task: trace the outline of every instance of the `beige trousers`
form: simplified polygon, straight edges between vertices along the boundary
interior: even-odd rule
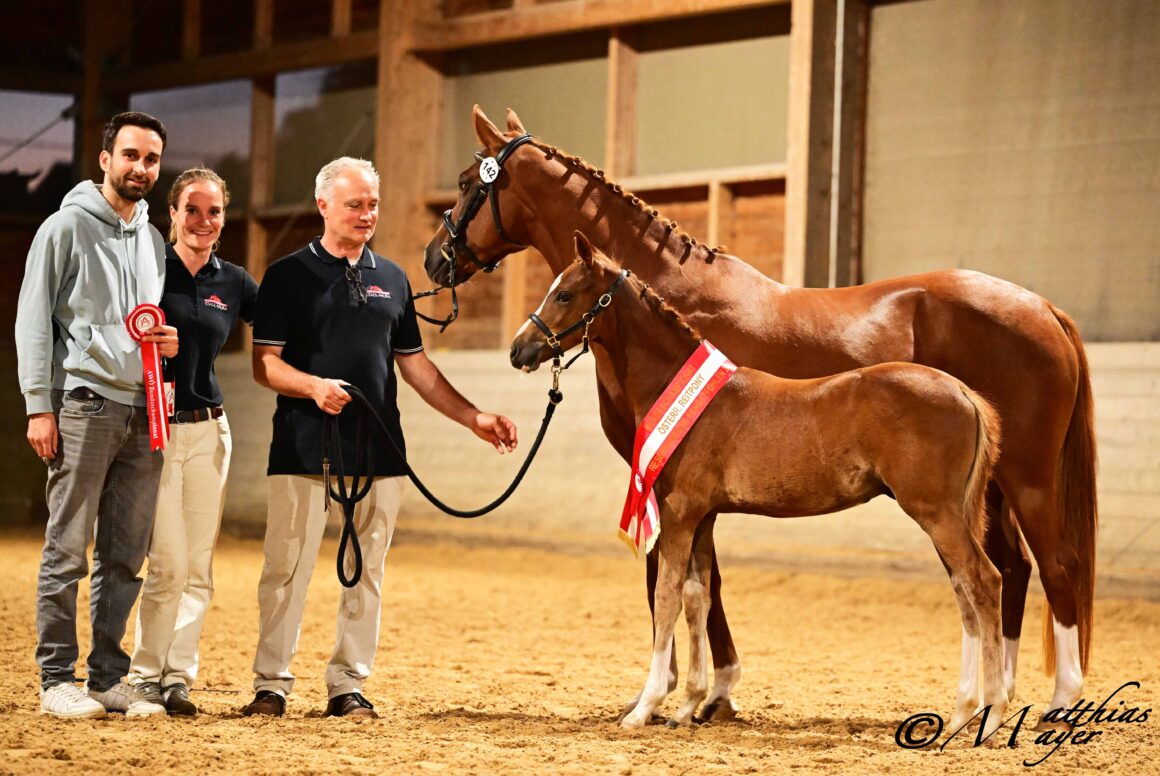
[[[129,673],[129,682],[154,681],[166,686],[181,683],[191,688],[198,672],[200,636],[213,591],[212,556],[220,527],[232,442],[228,420],[224,415],[218,419],[189,424],[172,424],[164,456],[152,537],[148,555],[148,572],[137,613],[135,647]]]
[[[291,692],[295,678],[289,667],[297,648],[307,591],[328,517],[342,518],[341,506],[332,501],[329,516],[323,509],[324,484],[320,476],[273,475],[268,477],[268,513],[264,549],[265,559],[259,586],[259,641],[254,663],[254,690],[272,690],[284,696]],[[363,574],[355,588],[343,588],[339,601],[336,644],[325,673],[329,698],[361,690],[362,682],[369,676],[377,648],[380,620],[382,579],[402,494],[403,477],[377,478],[366,498],[357,504],[355,521],[363,557]],[[354,569],[348,553],[346,572],[349,576]]]

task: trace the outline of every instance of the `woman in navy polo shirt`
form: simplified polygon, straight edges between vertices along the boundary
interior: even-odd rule
[[[220,260],[215,254],[230,196],[224,180],[211,170],[196,168],[181,173],[168,193],[171,221],[162,307],[168,323],[178,328],[183,346],[178,356],[169,360],[175,386],[174,406],[159,493],[147,575],[138,612],[136,642],[129,677],[152,701],[164,704],[170,715],[193,715],[198,712],[188,695],[198,669],[198,641],[212,593],[212,554],[219,529],[232,441],[213,364],[238,317],[252,325],[258,285],[242,267]]]

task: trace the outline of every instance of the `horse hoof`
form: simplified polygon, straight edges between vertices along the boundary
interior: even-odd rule
[[[694,721],[702,724],[707,722],[716,721],[726,721],[735,720],[738,715],[738,711],[731,701],[725,700],[720,700],[707,703],[702,709],[700,715],[694,717]]]
[[[1073,731],[1073,725],[1065,720],[1049,720],[1044,717],[1040,719],[1034,728],[1034,732],[1046,732],[1051,731],[1056,732],[1069,731]]]
[[[675,719],[671,718],[666,721],[666,726],[670,729],[676,729],[680,727],[680,723]]]

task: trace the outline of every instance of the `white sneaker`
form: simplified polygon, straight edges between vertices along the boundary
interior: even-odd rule
[[[41,689],[40,694],[41,701],[40,706],[41,713],[61,718],[77,719],[86,718],[101,718],[106,716],[106,709],[101,703],[85,694],[79,687],[74,684],[65,682],[57,684],[46,690]]]
[[[126,717],[142,717],[157,714],[167,714],[164,705],[148,700],[139,689],[130,685],[126,681],[122,681],[105,692],[96,692],[89,690],[88,695],[102,705],[105,710],[125,713]]]

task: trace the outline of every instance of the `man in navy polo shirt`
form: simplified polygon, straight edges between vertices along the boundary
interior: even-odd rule
[[[278,392],[268,470],[269,494],[264,566],[259,586],[260,634],[254,665],[256,696],[242,713],[281,716],[295,679],[288,668],[297,646],[307,588],[328,516],[323,509],[324,485],[321,476],[321,441],[324,413],[338,415],[351,398],[343,386],[350,384],[360,388],[385,420],[396,440],[403,440],[396,400],[395,364],[405,380],[433,407],[474,432],[502,453],[516,449],[517,429],[508,418],[480,411],[454,389],[424,353],[408,280],[402,268],[368,249],[378,218],[379,176],[369,161],[344,157],[323,166],[316,179],[315,198],[324,222],[323,236],[269,267],[261,284],[255,317],[253,364],[255,381]],[[360,690],[372,666],[377,646],[383,571],[400,501],[404,473],[395,455],[372,434],[375,483],[354,516],[364,557],[364,573],[358,586],[343,590],[339,609],[337,642],[326,672],[329,716],[377,716]],[[354,461],[354,417],[341,416],[344,461]]]

